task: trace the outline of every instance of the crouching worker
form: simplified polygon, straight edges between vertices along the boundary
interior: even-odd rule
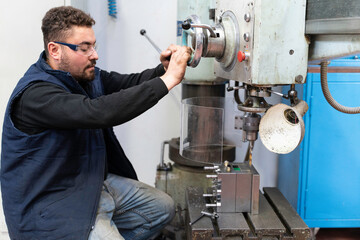
[[[98,59],[95,36],[92,26],[96,23],[89,15],[80,10],[68,6],[50,9],[43,18],[42,27],[45,50],[19,81],[10,98],[5,115],[2,140],[1,169],[1,187],[5,217],[11,239],[22,240],[67,239],[71,240],[124,239],[149,239],[161,230],[174,217],[174,204],[172,199],[164,193],[137,180],[137,175],[114,134],[112,127],[121,124],[138,116],[153,106],[175,86],[180,83],[184,75],[191,51],[188,47],[172,45],[160,55],[161,64],[154,68],[135,74],[122,74],[115,72],[108,72],[95,67]]]

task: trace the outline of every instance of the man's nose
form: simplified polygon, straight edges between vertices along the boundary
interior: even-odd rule
[[[93,48],[93,50],[92,54],[88,57],[92,60],[98,60],[99,56],[98,58],[98,54],[95,48]]]

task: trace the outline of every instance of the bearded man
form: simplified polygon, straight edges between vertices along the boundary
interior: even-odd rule
[[[138,181],[135,171],[116,138],[112,127],[133,119],[153,106],[183,79],[191,51],[188,47],[172,45],[160,55],[161,64],[153,69],[148,69],[136,74],[123,74],[105,71],[96,67],[98,56],[96,49],[96,39],[92,26],[96,23],[89,15],[80,10],[68,6],[50,9],[43,18],[42,27],[45,50],[19,81],[10,98],[5,115],[2,140],[1,169],[1,187],[5,217],[11,239],[21,240],[42,239],[72,239],[81,240],[112,239],[149,239],[161,230],[174,217],[174,202],[168,195],[152,187]]]

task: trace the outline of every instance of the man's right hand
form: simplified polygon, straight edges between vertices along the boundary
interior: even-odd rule
[[[160,77],[164,82],[168,89],[169,90],[181,82],[185,74],[187,63],[189,60],[192,52],[191,48],[183,46],[173,45],[171,45],[166,51],[170,50],[172,52],[171,56],[170,61],[168,64],[166,73],[162,76]]]

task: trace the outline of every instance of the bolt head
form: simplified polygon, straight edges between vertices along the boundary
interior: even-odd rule
[[[244,19],[246,22],[250,22],[251,18],[251,17],[250,13],[247,13],[244,15]]]
[[[298,83],[302,83],[303,79],[304,79],[302,75],[299,75],[295,77],[295,82]]]

